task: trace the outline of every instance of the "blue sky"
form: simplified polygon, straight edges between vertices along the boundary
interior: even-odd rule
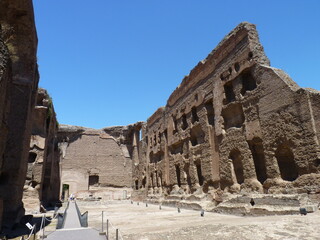
[[[94,0],[90,1],[78,0],[34,0],[35,15],[39,42],[38,47],[38,62],[41,79],[39,86],[47,89],[53,100],[59,123],[96,128],[118,125],[125,125],[139,121],[145,121],[159,107],[165,105],[170,94],[197,63],[208,55],[223,38],[227,34],[243,20],[256,24],[261,41],[273,67],[284,69],[301,87],[310,87],[320,90],[320,79],[318,71],[320,70],[320,1],[316,0],[277,0],[262,1],[244,0],[240,1],[186,0]]]

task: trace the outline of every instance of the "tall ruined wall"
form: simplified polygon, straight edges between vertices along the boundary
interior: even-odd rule
[[[4,227],[9,226],[20,219],[24,212],[22,201],[22,196],[24,183],[27,170],[27,163],[31,130],[31,121],[32,111],[34,107],[39,76],[38,75],[36,58],[37,42],[32,2],[31,0],[1,0],[0,5],[0,20],[2,41],[1,42],[1,51],[3,48],[2,40],[9,50],[9,55],[11,63],[10,70],[6,71],[9,75],[12,86],[10,90],[10,95],[4,101],[9,100],[11,106],[7,108],[8,116],[6,123],[7,135],[3,161],[2,161],[0,181],[0,199],[3,199],[3,223]],[[5,86],[1,86],[1,92],[5,91]],[[1,141],[3,136],[1,131]],[[3,108],[0,112],[3,113]]]
[[[187,198],[191,194],[208,194],[217,201],[221,201],[221,191],[236,193],[243,192],[278,193],[308,192],[320,187],[319,150],[319,92],[299,88],[282,70],[271,68],[261,45],[254,25],[247,23],[241,23],[202,61],[197,65],[170,96],[165,107],[158,109],[148,120],[143,130],[143,138],[140,144],[139,163],[133,167],[133,178],[135,189],[153,196],[181,195]],[[317,179],[313,184],[311,179]]]
[[[59,159],[59,152],[57,138],[57,130],[58,126],[52,101],[46,90],[42,89],[38,89],[38,91],[35,108],[33,112],[32,123],[32,132],[28,162],[28,170],[24,190],[23,198],[24,206],[27,212],[39,211],[40,203],[45,206],[54,205],[59,199],[60,182]]]
[[[11,71],[11,64],[8,50],[6,46],[3,41],[2,35],[0,35],[0,134],[1,132],[0,141],[0,175],[2,172],[2,168],[4,160],[4,152],[7,138],[8,130],[8,119],[10,103],[10,97],[12,84]],[[3,200],[4,199],[0,198],[0,229],[1,227],[3,207]]]
[[[131,187],[132,183],[132,158],[135,154],[136,148],[132,143],[134,136],[133,137],[134,126],[122,127],[113,127],[97,130],[65,125],[61,125],[59,131],[59,143],[62,155],[61,160],[62,168],[61,185],[69,185],[69,194],[92,189],[94,187]]]
[[[310,103],[314,119],[314,121],[313,123],[317,133],[317,140],[320,141],[320,92],[313,89],[306,89],[309,91]],[[320,165],[320,160],[317,160],[317,164]],[[320,159],[319,157],[318,159]]]

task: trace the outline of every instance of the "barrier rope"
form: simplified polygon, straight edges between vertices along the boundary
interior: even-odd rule
[[[109,221],[110,227],[114,229],[115,231],[116,229],[113,225],[109,219]]]
[[[56,216],[50,219],[46,217],[45,216],[45,220],[50,222],[58,217],[58,213],[55,215]]]
[[[112,224],[110,220],[109,221],[109,225],[114,231],[118,230],[119,237],[118,235],[119,239],[123,240],[123,234],[125,234],[121,231],[119,230],[121,229],[118,229]]]
[[[119,230],[121,229],[118,229],[118,230],[119,236],[121,240],[123,240],[123,235],[122,237],[123,232]]]

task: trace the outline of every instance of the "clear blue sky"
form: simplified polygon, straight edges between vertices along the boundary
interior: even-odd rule
[[[227,0],[220,1],[206,0],[94,0],[90,1],[78,0],[34,0],[37,29],[39,41],[38,54],[38,61],[41,78],[39,85],[47,89],[52,96],[59,123],[96,128],[117,125],[123,125],[146,120],[159,107],[165,105],[169,96],[181,81],[200,60],[204,59],[231,30],[243,20],[256,24],[263,45],[273,67],[284,69],[301,87],[310,87],[320,90],[320,0],[308,0],[235,1]]]

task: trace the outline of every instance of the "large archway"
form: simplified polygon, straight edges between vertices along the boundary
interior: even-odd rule
[[[257,178],[261,183],[265,183],[263,182],[267,179],[266,166],[264,152],[263,142],[260,138],[256,137],[249,141],[248,140],[249,147],[251,151],[254,162]]]
[[[294,155],[291,149],[287,144],[284,143],[279,145],[275,153],[275,156],[277,160],[281,176],[283,180],[292,181],[294,181],[298,176],[297,166],[296,165],[294,159]]]

